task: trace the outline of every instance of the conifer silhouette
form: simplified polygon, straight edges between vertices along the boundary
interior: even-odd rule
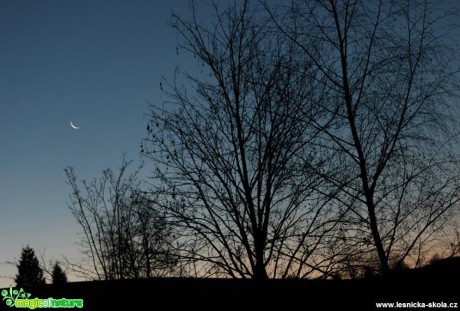
[[[60,284],[67,283],[67,278],[66,274],[59,265],[59,264],[60,263],[56,262],[53,268],[52,275],[52,283],[55,284]]]
[[[15,277],[16,287],[24,287],[45,284],[45,279],[43,275],[43,269],[39,266],[39,262],[34,251],[31,247],[27,246],[22,249],[21,257],[18,266],[17,264],[18,273]]]

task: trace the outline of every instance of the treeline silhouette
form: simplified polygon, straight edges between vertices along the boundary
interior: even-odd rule
[[[458,289],[454,285],[460,277],[460,258],[452,258],[447,260],[442,260],[426,267],[397,272],[392,272],[384,276],[352,280],[310,280],[288,279],[256,280],[250,279],[198,278],[153,278],[147,279],[75,282],[58,285],[52,284],[25,288],[26,292],[32,293],[35,297],[44,298],[51,297],[58,299],[63,297],[84,300],[84,310],[103,310],[107,309],[146,310],[154,309],[171,310],[255,310],[269,309],[294,310],[302,309],[313,310],[377,310],[376,303],[418,303],[458,303]]]
[[[392,270],[423,267],[432,256],[453,257],[460,255],[458,225],[460,192],[456,108],[452,99],[458,99],[458,63],[451,57],[454,46],[439,33],[452,30],[444,27],[453,12],[446,11],[442,19],[437,14],[439,7],[420,1],[310,1],[276,6],[263,2],[246,0],[225,6],[209,4],[216,14],[205,21],[199,15],[200,5],[192,3],[190,17],[182,17],[173,13],[169,23],[179,34],[178,53],[187,52],[199,62],[198,70],[178,71],[176,81],[162,81],[160,86],[168,98],[166,102],[150,104],[146,138],[142,140],[141,153],[148,162],[149,180],[139,179],[140,167],[129,173],[129,162],[124,157],[119,172],[107,169],[98,180],[79,182],[73,168],[66,169],[71,195],[70,209],[83,230],[82,246],[89,262],[67,264],[68,269],[90,279],[104,280],[159,277],[193,277],[271,279],[352,279],[390,274]]]

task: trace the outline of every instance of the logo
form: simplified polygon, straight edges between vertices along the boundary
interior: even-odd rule
[[[31,294],[26,292],[21,288],[20,290],[14,289],[10,285],[9,291],[5,289],[1,291],[2,299],[8,307],[36,309],[35,308],[83,308],[83,299],[68,299],[64,298],[56,299],[50,297],[46,299],[36,298],[30,298]]]

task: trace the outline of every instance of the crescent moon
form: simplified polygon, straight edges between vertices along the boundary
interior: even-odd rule
[[[70,121],[70,125],[73,129],[78,130],[80,127],[74,125],[72,121]]]

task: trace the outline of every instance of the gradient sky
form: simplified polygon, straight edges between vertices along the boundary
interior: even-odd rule
[[[59,259],[64,255],[75,261],[80,255],[76,244],[80,229],[67,206],[70,188],[66,183],[64,168],[74,166],[79,179],[90,179],[101,176],[101,171],[109,167],[116,169],[121,163],[123,153],[127,153],[127,158],[139,161],[140,142],[145,136],[147,102],[159,102],[163,100],[159,85],[161,77],[171,79],[176,66],[187,66],[193,63],[192,58],[176,53],[177,33],[167,25],[171,9],[182,15],[188,13],[188,0],[0,0],[0,288],[15,284],[12,278],[18,269],[5,262],[18,260],[22,247],[29,245],[39,254],[45,252],[46,259]],[[212,14],[201,6],[200,16]],[[70,120],[81,127],[75,131],[69,124]]]
[[[127,153],[127,158],[139,161],[140,140],[145,137],[147,102],[158,102],[162,100],[159,85],[161,77],[171,78],[177,65],[187,62],[186,56],[176,55],[177,33],[166,24],[172,9],[180,14],[188,14],[188,5],[186,0],[164,0],[158,1],[72,0],[0,0],[0,233],[0,288],[15,284],[11,278],[18,270],[5,262],[18,260],[22,247],[29,245],[39,254],[45,252],[45,259],[61,259],[61,254],[73,259],[79,258],[77,233],[80,229],[67,206],[70,188],[66,183],[64,168],[73,165],[80,180],[99,177],[102,170],[109,167],[116,169],[121,163],[123,153]],[[81,127],[75,131],[69,124],[70,120]]]

